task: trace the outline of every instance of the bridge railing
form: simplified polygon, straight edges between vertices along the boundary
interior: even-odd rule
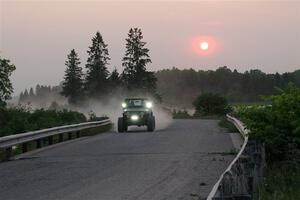
[[[227,119],[234,124],[241,134],[244,139],[244,142],[240,150],[237,155],[227,168],[222,174],[206,199],[209,200],[238,199],[253,199],[253,197],[257,191],[258,185],[262,182],[263,178],[263,173],[265,166],[265,153],[263,144],[255,140],[249,140],[248,133],[250,132],[245,127],[243,123],[236,118],[235,118],[227,114]]]
[[[68,133],[68,139],[71,139],[73,133],[77,136],[75,137],[80,137],[80,135],[81,131],[85,130],[99,127],[111,124],[111,121],[108,119],[104,119],[104,120],[88,122],[80,123],[78,124],[68,125],[56,127],[45,129],[18,134],[1,137],[0,138],[0,149],[4,150],[5,157],[4,160],[8,160],[11,156],[12,152],[12,147],[16,145],[22,144],[22,152],[26,152],[27,150],[27,143],[29,142],[36,141],[36,148],[40,148],[43,139],[47,139],[49,145],[53,144],[53,136],[59,135],[59,142],[61,142],[65,139],[63,139],[64,134]]]

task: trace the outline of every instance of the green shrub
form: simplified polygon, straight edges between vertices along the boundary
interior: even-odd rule
[[[269,161],[281,161],[298,159],[298,151],[300,147],[300,90],[293,85],[289,85],[288,89],[284,91],[279,95],[274,96],[270,97],[272,103],[268,106],[260,106],[244,107],[239,110],[238,115],[246,125],[249,130],[251,130],[251,137],[259,139],[265,142],[266,146],[267,157]]]
[[[31,111],[25,108],[10,108],[0,107],[0,137],[8,135],[21,133],[29,131],[37,130],[41,129],[70,124],[78,123],[86,121],[86,117],[81,113],[73,111],[63,110],[60,111],[39,109],[37,110]]]
[[[271,166],[267,171],[266,176],[266,180],[262,187],[260,188],[259,193],[259,199],[268,200],[293,200],[300,199],[300,170],[293,170],[283,169],[277,166]]]
[[[231,110],[227,100],[226,98],[218,94],[208,93],[203,93],[203,94],[197,97],[193,103],[194,106],[196,110],[196,115],[202,114],[203,115],[223,115],[227,113]]]
[[[173,118],[176,119],[187,119],[193,117],[186,111],[188,110],[183,109],[185,110],[176,110],[174,109],[172,113]]]
[[[250,137],[261,140],[265,143],[268,166],[265,183],[260,189],[259,194],[259,199],[275,199],[279,200],[296,199],[300,198],[300,139],[300,89],[289,83],[289,87],[279,95],[270,97],[271,105],[265,106],[251,106],[240,108],[237,115],[246,125],[250,131]]]

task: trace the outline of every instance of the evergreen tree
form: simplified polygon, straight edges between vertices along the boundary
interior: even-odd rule
[[[124,66],[124,70],[122,74],[122,79],[126,86],[130,91],[135,90],[153,94],[155,93],[156,85],[156,78],[153,72],[148,72],[146,69],[146,65],[151,62],[150,56],[148,55],[149,49],[145,48],[146,42],[142,41],[143,37],[141,29],[137,28],[131,28],[128,33],[128,37],[126,40],[126,50],[122,65]]]
[[[83,80],[83,76],[82,69],[79,65],[80,65],[80,59],[78,58],[78,54],[76,53],[74,49],[72,49],[70,53],[67,57],[67,62],[66,60],[65,64],[67,67],[65,71],[64,81],[63,83],[62,90],[61,94],[66,97],[68,97],[68,100],[70,104],[77,104],[78,102],[82,97]],[[51,89],[47,88],[46,88],[50,93]]]
[[[98,31],[95,36],[92,39],[92,46],[90,46],[88,51],[87,51],[89,56],[87,60],[86,69],[87,67],[87,73],[85,83],[85,89],[87,92],[89,97],[93,97],[100,98],[104,96],[108,90],[109,86],[109,83],[108,78],[109,72],[107,69],[108,61],[110,60],[108,51],[107,46],[107,44],[105,44],[101,35]]]
[[[34,91],[32,87],[31,87],[29,92],[29,96],[32,97],[34,96]]]
[[[112,71],[112,72],[109,77],[110,85],[111,89],[117,88],[120,84],[120,76],[116,68]]]
[[[23,96],[24,102],[26,102],[27,103],[29,95],[28,91],[26,88],[23,94]]]
[[[1,56],[0,59],[0,104],[4,104],[5,101],[9,99],[10,99],[11,95],[13,92],[13,88],[12,84],[10,80],[10,77],[13,71],[16,69],[14,65],[9,63],[11,62],[10,61],[6,59],[1,59]]]
[[[19,96],[19,103],[22,103],[24,100],[24,93],[22,91]]]
[[[41,87],[38,83],[36,86],[35,93],[36,91],[36,96],[40,96],[41,92]]]

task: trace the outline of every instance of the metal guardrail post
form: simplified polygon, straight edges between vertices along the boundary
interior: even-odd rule
[[[59,142],[63,142],[63,138],[64,134],[59,134]]]
[[[53,136],[49,136],[48,139],[48,144],[51,145],[53,144]]]
[[[76,131],[76,138],[79,138],[80,136],[80,131]]]
[[[68,135],[68,140],[71,140],[72,138],[72,132],[69,132]]]
[[[12,147],[9,147],[5,149],[5,152],[4,155],[5,153],[4,157],[5,155],[4,160],[8,161],[6,160],[9,160],[12,154]]]
[[[36,142],[36,148],[41,148],[41,146],[42,140],[40,139],[39,138]]]
[[[22,153],[24,153],[28,151],[28,147],[27,149],[28,144],[27,143],[23,143],[22,146]]]

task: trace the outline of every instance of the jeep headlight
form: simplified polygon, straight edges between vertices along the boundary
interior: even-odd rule
[[[131,120],[135,121],[139,120],[139,116],[137,115],[132,115],[131,118]]]
[[[146,107],[148,108],[152,108],[153,105],[152,102],[146,102]]]
[[[126,108],[127,106],[128,105],[124,102],[120,105],[122,105],[122,108]]]

